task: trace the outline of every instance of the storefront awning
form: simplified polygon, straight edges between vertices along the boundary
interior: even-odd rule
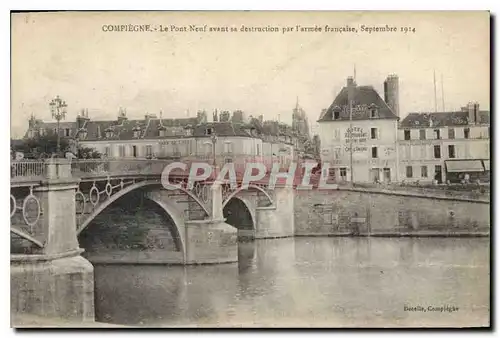
[[[446,168],[448,172],[483,172],[484,170],[482,163],[480,160],[459,160],[455,161],[446,161]]]
[[[490,160],[483,160],[484,167],[486,171],[490,171]]]

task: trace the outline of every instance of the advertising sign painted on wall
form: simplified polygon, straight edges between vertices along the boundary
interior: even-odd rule
[[[363,144],[367,142],[368,134],[365,132],[363,128],[354,126],[347,129],[344,136],[346,145],[345,151],[349,153],[351,144],[352,142],[353,152],[364,152],[368,150],[367,146]]]

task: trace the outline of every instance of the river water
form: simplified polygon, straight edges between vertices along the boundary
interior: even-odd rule
[[[476,326],[489,324],[489,238],[393,238],[300,237],[287,239],[265,240],[239,244],[239,263],[198,266],[128,265],[95,265],[96,320],[118,324],[161,327],[170,326],[184,326],[304,327],[459,326]]]

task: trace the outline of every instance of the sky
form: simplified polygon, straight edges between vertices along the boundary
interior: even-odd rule
[[[162,109],[163,117],[178,117],[195,116],[197,110],[242,110],[255,116],[263,114],[265,118],[291,122],[292,111],[297,99],[312,123],[318,119],[322,109],[327,108],[356,68],[357,85],[373,85],[383,98],[383,81],[390,73],[399,75],[400,115],[403,119],[409,112],[434,111],[434,71],[437,79],[438,112],[442,110],[442,86],[446,110],[459,109],[469,101],[477,101],[482,109],[490,109],[490,36],[488,12],[108,12],[101,13],[70,12],[66,13],[12,13],[11,32],[11,137],[20,137],[25,133],[30,115],[50,122],[51,116],[48,103],[58,94],[69,105],[66,120],[73,121],[82,108],[88,109],[90,119],[115,119],[120,107],[126,108],[129,118],[141,118],[147,113],[158,114]],[[151,32],[103,32],[103,25],[129,25],[149,24],[158,30]],[[237,32],[171,32],[170,26],[236,27]],[[398,32],[361,32],[361,25],[397,27]],[[249,27],[279,27],[279,32],[239,32],[242,25]],[[282,32],[282,27],[292,27],[295,31],[297,25],[304,27],[321,27],[323,32]],[[324,32],[324,26],[358,28],[358,33]],[[403,33],[399,31],[403,27],[411,27],[415,32]],[[168,32],[159,32],[162,27],[170,28]]]

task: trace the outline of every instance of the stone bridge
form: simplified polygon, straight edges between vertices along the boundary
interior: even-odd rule
[[[17,312],[28,312],[32,314],[58,316],[63,314],[79,318],[93,318],[93,267],[88,261],[115,261],[129,263],[200,264],[234,262],[238,261],[237,246],[238,238],[244,240],[262,238],[294,236],[293,210],[293,192],[291,188],[277,187],[271,191],[264,182],[252,185],[243,190],[239,183],[233,186],[228,182],[200,181],[188,190],[186,176],[174,174],[163,185],[161,174],[168,161],[154,160],[120,161],[103,160],[70,162],[64,159],[53,159],[43,162],[13,162],[11,177],[11,245],[12,311]],[[169,252],[159,251],[155,253],[130,250],[126,252],[90,252],[81,239],[89,229],[95,226],[93,220],[119,200],[126,203],[132,194],[157,205],[169,221],[165,225],[176,245]],[[72,301],[60,301],[65,297],[73,297]],[[99,236],[100,230],[93,232]],[[81,290],[75,292],[75,286]]]

